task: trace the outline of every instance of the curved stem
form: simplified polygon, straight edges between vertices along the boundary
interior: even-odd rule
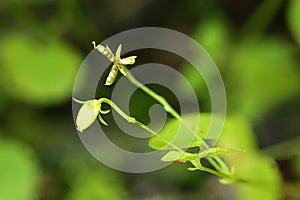
[[[135,78],[130,72],[131,71],[127,70],[125,66],[123,66],[126,71],[126,76],[131,83],[135,85],[139,88],[141,89],[150,96],[156,100],[162,105],[163,105],[164,109],[174,117],[182,122],[182,118],[180,116],[172,106],[161,96],[157,94],[153,91],[137,80]],[[230,172],[227,166],[224,162],[223,160],[218,157],[212,157],[216,160],[210,159],[207,160],[217,169],[217,170],[225,172]],[[203,141],[203,147],[207,149],[210,148],[208,144],[201,138],[200,138],[196,135],[195,135],[199,140]],[[193,132],[192,130],[189,131]]]
[[[123,64],[122,67],[119,68],[122,73],[123,74],[135,85],[160,103],[168,113],[170,113],[173,117],[182,122],[182,118],[181,117],[171,105],[161,96],[157,94],[146,86],[137,80],[135,78],[130,72]],[[118,114],[130,123],[136,124],[153,135],[157,135],[159,137],[169,145],[178,151],[184,153],[185,151],[173,144],[150,128],[142,123],[138,121],[134,118],[129,116],[125,113],[115,104],[109,99],[105,98],[98,99],[101,106],[101,103],[106,103],[110,105]],[[213,159],[208,159],[209,161],[218,171],[216,171],[212,169],[204,167],[200,164],[200,160],[198,161],[200,165],[194,165],[197,166],[199,170],[201,170],[214,174],[218,176],[224,177],[228,176],[225,172],[229,172],[227,165],[219,158],[217,157],[213,157]],[[209,148],[209,145],[201,138],[195,134],[195,136],[198,140],[203,142],[204,149],[205,148]],[[191,130],[187,125],[186,127],[190,129],[191,133],[194,134],[193,130]],[[121,56],[117,56],[121,53],[116,53],[116,57],[120,57]],[[95,41],[94,43],[93,41],[94,49],[96,46]],[[117,51],[118,52],[119,52],[119,47]],[[101,52],[99,49],[98,50]],[[195,164],[197,163],[192,163]]]
[[[153,135],[157,135],[169,145],[178,151],[184,153],[184,151],[175,145],[171,143],[166,139],[159,134],[158,134],[153,130],[147,126],[140,122],[134,118],[129,116],[118,107],[114,102],[109,99],[105,98],[101,98],[98,100],[101,106],[102,103],[106,103],[109,105],[123,118],[130,123],[136,124],[145,130],[149,132]],[[216,163],[211,161],[213,165],[218,171],[214,170],[210,168],[205,167],[200,164],[200,160],[198,161],[192,161],[193,165],[199,169],[200,170],[205,171],[212,174],[222,177],[229,177],[231,176],[221,171],[221,168],[218,168]]]
[[[153,135],[156,135],[166,142],[168,145],[172,147],[178,151],[183,153],[184,151],[175,145],[171,143],[166,139],[156,132],[141,122],[140,122],[133,117],[128,116],[128,115],[119,108],[114,102],[109,99],[105,98],[101,98],[98,100],[101,106],[102,103],[107,103],[109,105],[123,118],[130,123],[131,123],[135,124],[139,126],[145,130],[149,132]]]
[[[167,143],[167,144],[175,149],[180,152],[184,153],[184,151],[175,145],[170,142],[159,134],[158,134],[153,130],[141,122],[140,122],[133,117],[128,116],[128,115],[119,108],[114,102],[109,99],[105,98],[101,98],[97,101],[99,101],[99,105],[102,105],[102,103],[105,103],[109,105],[123,118],[130,123],[136,124],[137,125],[145,130],[149,132],[153,135],[157,135],[158,136]],[[222,166],[218,167],[218,165],[212,158],[208,158],[208,159],[211,163],[216,169],[216,170],[209,168],[205,167],[200,164],[200,160],[197,160],[191,161],[194,166],[198,169],[213,174],[217,176],[226,178],[230,178],[231,176],[222,171]]]

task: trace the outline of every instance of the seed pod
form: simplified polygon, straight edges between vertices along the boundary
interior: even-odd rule
[[[115,56],[116,54],[116,59],[118,62],[121,58],[120,55],[121,57],[121,53],[122,45],[120,44],[117,49],[116,52]]]
[[[105,83],[105,85],[111,85],[113,83],[117,76],[118,72],[118,66],[114,64],[111,69]]]
[[[138,56],[132,56],[125,58],[121,59],[118,63],[124,65],[131,65],[135,63],[135,58]]]
[[[96,46],[96,44],[93,40],[92,44],[93,43],[95,49],[96,49],[102,54],[106,57],[112,62],[114,62],[115,58],[112,52],[108,47],[109,46],[105,47],[101,45],[100,44]]]
[[[93,124],[97,117],[100,111],[100,105],[98,102],[98,100],[90,100],[85,102],[84,102],[78,113],[76,121],[77,129],[81,132],[82,132]]]

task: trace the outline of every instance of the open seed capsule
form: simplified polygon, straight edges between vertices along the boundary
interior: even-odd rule
[[[82,132],[92,125],[97,118],[98,115],[100,111],[100,106],[98,102],[98,100],[91,100],[84,102],[78,113],[76,121],[77,129],[81,132]]]

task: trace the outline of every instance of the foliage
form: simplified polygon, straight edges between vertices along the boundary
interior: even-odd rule
[[[259,196],[265,199],[279,199],[281,192],[280,193],[281,180],[280,175],[278,170],[275,166],[275,162],[269,157],[263,154],[258,150],[257,143],[255,140],[253,132],[247,121],[240,116],[229,116],[224,126],[224,129],[219,139],[218,145],[223,145],[225,146],[230,144],[232,148],[243,149],[246,151],[243,154],[225,155],[225,160],[232,165],[236,166],[234,170],[238,177],[246,181],[239,183],[235,185],[237,191],[238,199],[254,199]],[[256,174],[263,174],[263,176],[259,176]]]
[[[30,148],[24,145],[17,142],[6,139],[1,136],[0,145],[0,178],[0,193],[2,199],[11,200],[28,200],[36,198],[38,180],[39,172],[39,167],[35,157],[32,152]]]
[[[117,200],[120,199],[124,199],[125,194],[123,186],[118,177],[114,174],[110,172],[103,169],[104,170],[84,170],[78,174],[73,184],[73,188],[71,193],[68,198],[72,200],[91,199],[113,199]]]
[[[299,139],[293,138],[299,134],[299,41],[299,0],[291,0],[237,1],[230,3],[206,0],[202,1],[172,1],[135,1],[126,3],[126,9],[112,1],[42,1],[28,0],[26,1],[4,1],[0,3],[1,18],[0,47],[0,169],[0,199],[64,199],[68,198],[151,199],[230,199],[299,199],[300,161],[298,153]],[[201,173],[188,171],[183,169],[195,170],[189,161],[184,164],[177,162],[160,171],[147,174],[125,174],[107,170],[90,156],[78,139],[70,113],[72,86],[77,70],[83,57],[90,52],[90,39],[94,38],[100,41],[118,32],[132,28],[146,26],[156,26],[174,29],[191,36],[206,49],[218,66],[226,87],[228,116],[217,147],[243,151],[220,156],[228,165],[236,168],[228,169],[242,179],[251,180],[249,183],[241,181],[233,185],[213,185],[214,177]],[[134,52],[139,57],[138,64],[150,61],[165,61],[185,75],[197,93],[201,109],[210,112],[210,96],[204,82],[187,63],[165,58],[162,51],[157,54]],[[201,146],[202,141],[196,138],[194,145],[182,159],[200,157],[197,146]],[[135,142],[120,139],[119,131],[110,125],[111,136],[119,139],[123,144],[135,146]],[[156,136],[149,143],[158,149],[167,144]],[[144,104],[146,99],[140,104],[136,102],[137,116],[145,116]],[[178,120],[170,119],[164,129],[177,129]],[[201,114],[199,130],[206,127],[205,117],[209,122],[209,114]],[[178,153],[172,146],[163,150],[176,157]],[[187,91],[179,81],[177,87],[182,89],[182,95]],[[188,120],[184,122],[198,125],[198,121]],[[205,158],[201,164],[212,167]],[[133,59],[128,59],[124,64],[130,63]],[[222,179],[222,183],[228,183],[227,179]],[[172,100],[167,94],[165,99]],[[206,137],[199,132],[202,138]],[[177,144],[182,147],[186,144]]]
[[[117,49],[115,56],[108,46],[96,45],[93,41],[94,48],[97,50],[113,63],[113,67],[107,77],[105,85],[111,85],[115,79],[116,73],[118,70],[134,84],[154,99],[158,101],[164,108],[166,112],[170,113],[175,119],[175,123],[168,123],[167,128],[160,133],[157,133],[153,130],[141,122],[123,112],[114,102],[107,98],[94,99],[84,102],[74,99],[78,103],[82,104],[82,105],[77,115],[76,121],[77,129],[81,132],[91,126],[98,116],[100,122],[105,125],[109,125],[102,119],[101,115],[107,114],[110,111],[101,109],[103,103],[109,104],[120,116],[130,123],[136,124],[153,135],[153,139],[150,140],[150,146],[155,149],[160,150],[173,149],[177,151],[170,151],[160,160],[165,161],[177,161],[184,162],[188,161],[194,166],[191,168],[187,168],[192,171],[201,170],[222,177],[228,183],[233,183],[240,180],[219,157],[224,154],[235,152],[239,152],[241,150],[226,149],[218,147],[216,148],[212,148],[205,142],[204,138],[197,133],[206,133],[207,130],[202,129],[209,126],[209,120],[206,119],[206,123],[202,127],[203,121],[201,124],[195,123],[195,121],[197,114],[193,114],[187,118],[187,117],[179,115],[165,99],[157,94],[134,78],[134,77],[123,64],[127,62],[123,60],[129,60],[128,64],[134,64],[136,56],[132,56],[121,59],[121,44]],[[214,168],[202,166],[201,159],[206,158],[212,164]],[[187,153],[184,148],[191,148],[196,147],[200,148],[198,153]],[[208,118],[210,119],[210,114],[208,114]]]
[[[299,20],[300,14],[300,5],[299,1],[295,0],[290,0],[290,1],[287,8],[287,19],[289,28],[295,39],[298,43],[299,45],[300,43],[300,25]]]
[[[27,36],[13,33],[2,38],[0,53],[0,58],[2,62],[2,82],[1,87],[13,97],[19,100],[34,104],[39,104],[43,105],[60,103],[66,100],[70,96],[72,88],[73,82],[77,67],[80,62],[80,56],[72,49],[62,42],[55,39],[47,38],[42,42]]]

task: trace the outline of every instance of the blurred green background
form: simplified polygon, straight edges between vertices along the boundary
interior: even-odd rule
[[[191,1],[167,0],[163,1],[137,0],[122,1],[46,0],[8,0],[0,2],[0,129],[0,200],[60,199],[113,199],[175,200],[190,199],[300,199],[300,152],[298,148],[300,143],[300,1],[296,0],[252,0],[236,1],[213,0]],[[234,163],[237,171],[242,174],[247,174],[252,182],[248,185],[225,186],[218,183],[215,177],[199,172],[190,172],[186,170],[187,165],[176,163],[162,170],[146,174],[127,174],[110,169],[95,160],[82,145],[75,131],[71,110],[71,97],[73,84],[76,73],[85,56],[92,50],[91,41],[95,40],[99,42],[110,36],[125,30],[145,26],[157,26],[177,30],[194,38],[208,51],[221,71],[226,87],[228,102],[228,118],[220,142],[221,146],[250,149],[250,154],[232,156],[227,159],[229,163]],[[197,93],[201,107],[207,112],[211,108],[208,92],[200,77],[195,76],[192,68],[186,63],[162,52],[144,52],[137,52],[139,63],[153,61],[164,62],[181,71],[191,82]],[[143,122],[148,116],[145,101],[151,103],[151,99],[138,103],[143,94],[136,93],[135,107],[133,111]],[[174,100],[166,92],[166,96],[174,105]],[[164,91],[161,87],[157,91]]]

